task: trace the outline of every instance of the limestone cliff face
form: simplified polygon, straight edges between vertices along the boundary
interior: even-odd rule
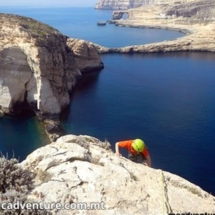
[[[123,10],[135,7],[137,7],[141,6],[145,4],[145,1],[143,0],[138,1],[134,0],[135,1],[125,0],[117,0],[119,1],[113,0],[99,0],[96,5],[95,8],[98,9],[115,10]]]
[[[172,0],[98,0],[98,1],[95,7],[97,9],[115,10],[124,10],[132,8],[134,8],[149,4],[158,4],[174,1]]]
[[[28,196],[28,201],[49,203],[51,202],[73,204],[74,209],[76,203],[87,203],[88,208],[93,203],[98,203],[98,210],[52,210],[53,214],[69,215],[73,214],[118,215],[129,215],[133,214],[144,215],[152,215],[176,213],[206,213],[215,213],[215,197],[204,191],[199,187],[178,176],[162,170],[150,168],[142,165],[134,163],[122,157],[118,157],[111,151],[109,142],[103,142],[93,137],[82,135],[79,136],[71,135],[60,137],[57,141],[38,149],[28,156],[20,165],[24,168],[36,173],[35,184],[34,188]]]
[[[75,78],[72,78],[78,75],[78,71],[72,68],[72,55],[68,56],[65,44],[66,42],[66,37],[56,30],[39,22],[18,16],[1,14],[0,18],[1,26],[0,55],[1,53],[0,66],[1,91],[0,104],[2,109],[7,112],[13,112],[16,104],[24,102],[25,98],[30,105],[43,113],[57,114],[68,104],[69,100],[68,89],[66,75],[70,76],[74,83]]]
[[[27,102],[32,109],[41,114],[48,115],[58,115],[69,103],[69,93],[75,85],[77,78],[81,76],[81,70],[84,70],[84,66],[81,68],[78,67],[79,60],[74,58],[73,49],[78,48],[78,44],[75,48],[70,48],[67,44],[67,37],[62,34],[57,30],[47,25],[29,18],[19,16],[4,14],[0,14],[0,110],[6,113],[14,113],[20,106],[23,102]],[[97,59],[93,61],[93,69],[97,67],[96,63],[98,63],[98,67],[100,67],[101,61],[97,53]],[[90,57],[86,59],[89,69],[91,59]],[[95,48],[91,47],[90,49],[96,50]],[[87,47],[87,42],[85,42],[85,46]],[[80,57],[83,53],[79,53]]]

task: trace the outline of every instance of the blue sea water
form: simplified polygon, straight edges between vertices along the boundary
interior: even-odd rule
[[[145,141],[150,151],[154,168],[160,168],[179,175],[200,186],[207,191],[215,194],[215,161],[214,152],[215,134],[214,130],[215,124],[215,74],[214,70],[215,64],[215,55],[211,53],[188,53],[134,54],[129,55],[107,54],[102,56],[105,67],[102,71],[87,74],[80,80],[71,97],[71,104],[67,111],[62,117],[62,125],[67,133],[92,135],[102,140],[106,139],[111,142],[113,149],[115,141],[139,137]],[[51,25],[70,37],[82,38],[105,46],[116,47],[127,45],[147,43],[173,39],[182,36],[182,33],[155,29],[141,29],[117,27],[109,24],[104,27],[97,27],[96,22],[111,19],[111,11],[100,11],[88,8],[1,8],[0,12],[9,12],[32,17]],[[23,159],[28,154],[36,148],[46,143],[35,117],[31,116],[23,119],[0,118],[0,150],[4,153],[13,149],[15,154]]]
[[[107,26],[97,26],[97,21],[104,21],[112,19],[112,11],[106,10],[96,10],[92,8],[33,8],[19,7],[21,8],[13,7],[3,7],[5,8],[0,8],[0,12],[4,13],[13,13],[30,17],[46,23],[56,28],[66,35],[71,36],[69,37],[84,39],[104,46],[113,47],[119,47],[129,45],[143,44],[148,43],[166,40],[174,39],[183,35],[183,33],[172,31],[153,29],[139,29],[141,28],[130,29],[123,27],[117,27],[112,24],[107,24]]]

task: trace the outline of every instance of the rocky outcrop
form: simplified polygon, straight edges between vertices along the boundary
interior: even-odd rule
[[[114,20],[118,20],[124,17],[122,16],[125,14],[129,15],[128,14],[128,13],[125,12],[127,11],[114,11],[112,15],[112,19]]]
[[[82,75],[81,71],[90,71],[103,68],[101,60],[94,46],[90,43],[77,40],[74,41],[62,34],[57,30],[47,25],[32,19],[20,16],[5,14],[0,14],[0,111],[7,114],[14,114],[27,107],[35,111],[41,119],[49,117],[56,118],[70,102],[69,94],[75,85],[77,80]]]
[[[62,210],[52,209],[53,214],[61,214],[65,215],[78,214],[119,214],[128,215],[132,214],[151,215],[177,213],[184,213],[188,212],[193,213],[215,213],[215,198],[208,193],[204,191],[199,187],[180,177],[162,170],[150,168],[141,164],[134,163],[122,157],[118,157],[111,151],[109,142],[103,142],[93,137],[82,135],[79,136],[71,135],[60,137],[57,141],[38,149],[28,156],[20,165],[25,169],[32,171],[36,173],[35,186],[28,196],[29,201],[50,203],[51,202],[60,203],[64,205],[69,203],[74,208],[80,203],[86,204],[89,208],[92,203],[96,203],[97,210]]]
[[[75,39],[69,38],[67,41],[67,43],[68,47],[72,50],[74,59],[78,68],[79,68],[82,73],[87,72],[94,70],[100,70],[104,68],[104,66],[102,62],[101,61],[98,51],[96,47],[93,43],[89,42],[79,39]]]

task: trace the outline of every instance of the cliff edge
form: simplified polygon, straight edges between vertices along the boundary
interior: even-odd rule
[[[116,156],[116,154],[111,151],[109,142],[103,142],[93,137],[82,135],[78,136],[74,135],[69,135],[59,138],[57,141],[38,149],[32,153],[19,165],[25,169],[33,172],[37,175],[34,180],[34,187],[27,197],[28,201],[39,202],[56,202],[65,205],[67,202],[75,208],[75,204],[82,203],[86,203],[89,208],[91,203],[96,203],[98,210],[66,210],[52,210],[53,214],[61,214],[65,215],[78,214],[88,214],[129,215],[133,214],[148,215],[187,213],[215,213],[215,197],[204,191],[199,187],[178,176],[159,169],[155,169],[139,164],[133,162],[125,158]]]

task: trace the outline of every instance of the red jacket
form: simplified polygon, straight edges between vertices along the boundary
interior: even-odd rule
[[[136,155],[137,153],[136,151],[132,149],[132,144],[133,140],[125,140],[127,141],[122,141],[118,142],[118,146],[124,148],[126,148],[131,154]],[[145,146],[144,150],[141,152],[146,158],[149,154],[147,147]]]

